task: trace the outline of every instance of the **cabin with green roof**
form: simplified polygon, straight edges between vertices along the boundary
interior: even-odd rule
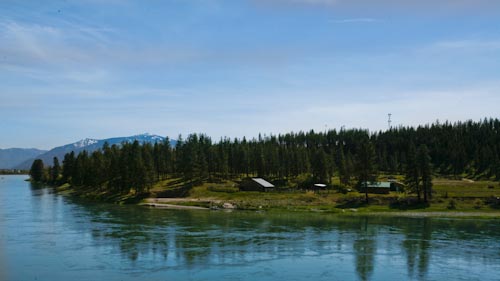
[[[362,182],[358,188],[359,192],[364,193],[365,193],[365,188],[369,189],[368,190],[368,193],[383,194],[388,194],[391,190],[391,183],[389,182]]]

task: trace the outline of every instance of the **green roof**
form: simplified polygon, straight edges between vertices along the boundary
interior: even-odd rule
[[[368,188],[389,188],[391,187],[391,183],[389,182],[368,182],[367,185]],[[364,187],[365,187],[365,182],[363,182],[361,186]]]

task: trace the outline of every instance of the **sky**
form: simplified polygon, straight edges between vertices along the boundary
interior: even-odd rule
[[[413,126],[440,121],[479,120],[485,117],[499,118],[500,106],[500,1],[492,0],[369,0],[171,0],[157,1],[109,0],[19,1],[1,0],[0,8],[0,148],[18,147],[48,149],[86,138],[103,138],[149,133],[176,138],[179,134],[204,133],[216,140],[222,137],[254,137],[261,134],[347,128],[363,128],[375,131],[387,129],[388,112],[392,114],[392,126]]]

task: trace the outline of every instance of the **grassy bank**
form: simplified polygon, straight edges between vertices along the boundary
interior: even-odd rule
[[[316,192],[282,188],[269,192],[249,192],[239,191],[237,183],[230,181],[198,184],[178,179],[170,179],[159,182],[152,187],[148,193],[139,195],[132,193],[119,194],[84,188],[74,189],[67,184],[57,187],[57,192],[84,200],[106,202],[118,204],[146,204],[150,206],[168,208],[177,206],[192,207],[201,207],[207,209],[222,209],[228,205],[240,210],[266,211],[313,212],[330,213],[346,215],[381,215],[431,217],[469,217],[500,218],[500,183],[490,181],[452,180],[442,178],[434,179],[433,197],[428,204],[419,203],[414,194],[392,192],[388,194],[369,194],[370,199],[367,205],[364,200],[364,194],[353,190],[347,192],[334,189],[320,191]]]
[[[92,188],[82,188],[74,189],[71,185],[67,184],[63,184],[63,185],[55,187],[56,192],[63,195],[70,196],[82,200],[97,202],[101,202],[117,204],[135,204],[139,203],[151,194],[136,194],[132,192],[126,193],[107,192],[105,191],[96,190]]]
[[[221,207],[225,203],[236,205],[238,209],[249,210],[268,210],[307,211],[359,215],[376,214],[412,215],[420,214],[424,216],[465,216],[500,217],[500,187],[499,182],[462,180],[452,180],[440,178],[434,180],[433,197],[429,204],[419,203],[413,194],[391,192],[390,194],[370,194],[370,200],[367,205],[364,201],[364,194],[354,191],[344,193],[334,189],[316,192],[280,189],[270,192],[247,192],[239,191],[236,183],[230,181],[214,183],[205,183],[198,185],[177,179],[170,179],[158,183],[150,191],[150,197],[161,204],[162,200],[171,204],[206,207],[210,206]],[[179,197],[175,200],[166,199],[166,198]]]

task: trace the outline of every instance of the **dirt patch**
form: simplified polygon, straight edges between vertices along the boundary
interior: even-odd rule
[[[181,209],[200,210],[209,210],[209,208],[194,206],[190,206],[178,205],[170,204],[152,203],[143,203],[139,204],[142,206],[146,206],[155,208],[166,209]]]

